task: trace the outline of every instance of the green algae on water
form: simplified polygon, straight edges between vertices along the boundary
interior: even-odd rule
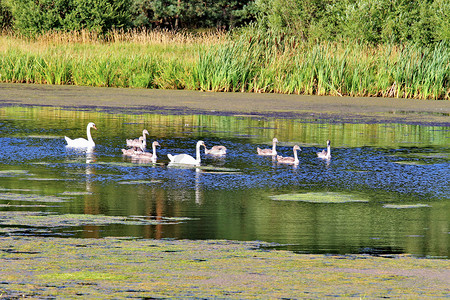
[[[27,175],[28,173],[28,171],[24,170],[0,170],[0,177],[14,177],[22,175]]]
[[[295,201],[313,203],[341,203],[364,202],[368,202],[368,200],[362,198],[352,194],[341,193],[335,192],[312,192],[308,193],[304,193],[286,194],[270,196],[271,200],[284,201]]]
[[[403,209],[418,208],[432,207],[431,206],[427,204],[423,204],[417,203],[419,204],[387,204],[383,205],[383,208]]]
[[[172,224],[176,224],[187,220],[190,218],[180,218],[172,217],[174,218],[135,216],[124,217],[120,216],[92,215],[90,214],[58,214],[39,212],[11,211],[1,212],[0,210],[0,222],[2,225],[15,226],[46,227],[46,228],[55,227],[80,226],[102,226],[115,224],[128,225],[149,225]]]
[[[69,200],[73,198],[67,197],[61,197],[44,195],[30,194],[5,193],[0,193],[0,200],[13,201],[20,201],[41,202],[65,202]]]

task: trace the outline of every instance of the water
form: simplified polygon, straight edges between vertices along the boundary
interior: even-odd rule
[[[0,234],[88,237],[94,238],[112,236],[151,238],[257,240],[281,244],[279,248],[305,253],[410,253],[421,256],[448,257],[449,221],[449,127],[440,127],[398,124],[350,124],[308,120],[205,115],[139,114],[61,109],[46,107],[1,107],[0,115]],[[133,163],[122,156],[121,149],[125,147],[125,139],[138,137],[144,128],[150,131],[149,140],[160,142],[158,165]],[[219,159],[202,155],[202,168],[172,168],[167,166],[167,154],[187,153],[195,156],[195,143],[202,139],[208,147],[221,144],[229,148],[226,157]],[[256,156],[256,147],[270,148],[273,136],[279,139],[278,152],[285,156],[292,156],[292,145],[299,144],[302,150],[299,154],[300,163],[298,167],[277,164],[269,157]],[[91,132],[97,145],[93,154],[66,149],[63,136],[85,137],[85,126],[92,120],[100,130]],[[315,153],[325,147],[327,138],[332,141],[332,159],[328,161],[318,159]],[[103,224],[97,219],[80,221],[82,215],[125,217],[121,221],[111,220]],[[288,200],[278,200],[278,195],[299,194]],[[333,203],[343,199],[349,202]]]

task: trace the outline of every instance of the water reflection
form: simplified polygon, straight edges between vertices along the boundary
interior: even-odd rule
[[[0,141],[3,150],[0,154],[0,204],[24,204],[25,189],[37,194],[53,196],[71,192],[71,200],[48,206],[43,210],[63,214],[100,214],[116,216],[140,216],[161,221],[168,217],[186,217],[190,219],[176,224],[136,225],[85,226],[81,228],[49,228],[55,232],[84,237],[125,236],[158,238],[261,240],[289,244],[285,248],[312,253],[405,252],[423,255],[448,256],[449,163],[448,127],[432,127],[398,124],[336,124],[312,123],[291,119],[254,119],[240,116],[168,115],[147,114],[143,115],[108,114],[98,112],[66,111],[55,108],[29,107],[2,107],[0,111]],[[145,127],[150,130],[148,140],[159,140],[158,160],[155,164],[124,159],[121,152],[127,137],[139,135]],[[195,143],[203,139],[207,145],[223,145],[227,147],[226,157],[216,157],[203,154],[201,166],[189,168],[168,168],[168,153],[194,153]],[[338,195],[348,194],[368,200],[361,203],[332,203],[296,201],[274,201],[268,196],[284,194],[331,193]],[[94,151],[80,152],[66,149],[63,135],[80,136],[85,133],[82,125],[93,120],[101,130],[94,138],[96,146]],[[276,150],[283,156],[292,156],[292,147],[297,143],[301,148],[298,166],[280,164],[270,157],[257,156],[256,147],[269,148],[275,135],[280,142]],[[316,152],[322,150],[327,139],[333,141],[333,156],[331,160],[318,159]],[[387,208],[386,204],[409,204],[413,208]],[[414,204],[428,204],[423,207],[414,207]],[[0,210],[17,209],[10,206]]]

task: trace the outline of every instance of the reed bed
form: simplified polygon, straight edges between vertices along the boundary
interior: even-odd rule
[[[384,45],[372,46],[355,43],[326,43],[311,45],[302,44],[291,38],[275,37],[266,34],[242,33],[234,36],[221,32],[207,32],[199,34],[141,30],[143,31],[114,31],[105,36],[85,31],[68,33],[50,32],[30,40],[6,34],[0,36],[0,81],[48,84],[69,84],[95,86],[201,90],[210,91],[274,93],[345,96],[367,96],[450,100],[450,57],[449,44],[443,43],[431,47]]]

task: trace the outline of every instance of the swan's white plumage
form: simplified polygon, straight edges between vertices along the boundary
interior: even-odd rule
[[[67,147],[80,148],[91,148],[95,147],[95,143],[92,138],[90,130],[92,128],[97,129],[96,125],[92,122],[90,122],[87,126],[87,139],[82,138],[72,139],[66,136],[65,135],[65,139],[67,143]]]
[[[185,154],[181,154],[175,155],[167,154],[168,157],[170,161],[170,164],[179,164],[196,165],[200,165],[201,162],[200,147],[205,145],[203,141],[198,141],[196,147],[196,158],[192,157],[191,155]]]

